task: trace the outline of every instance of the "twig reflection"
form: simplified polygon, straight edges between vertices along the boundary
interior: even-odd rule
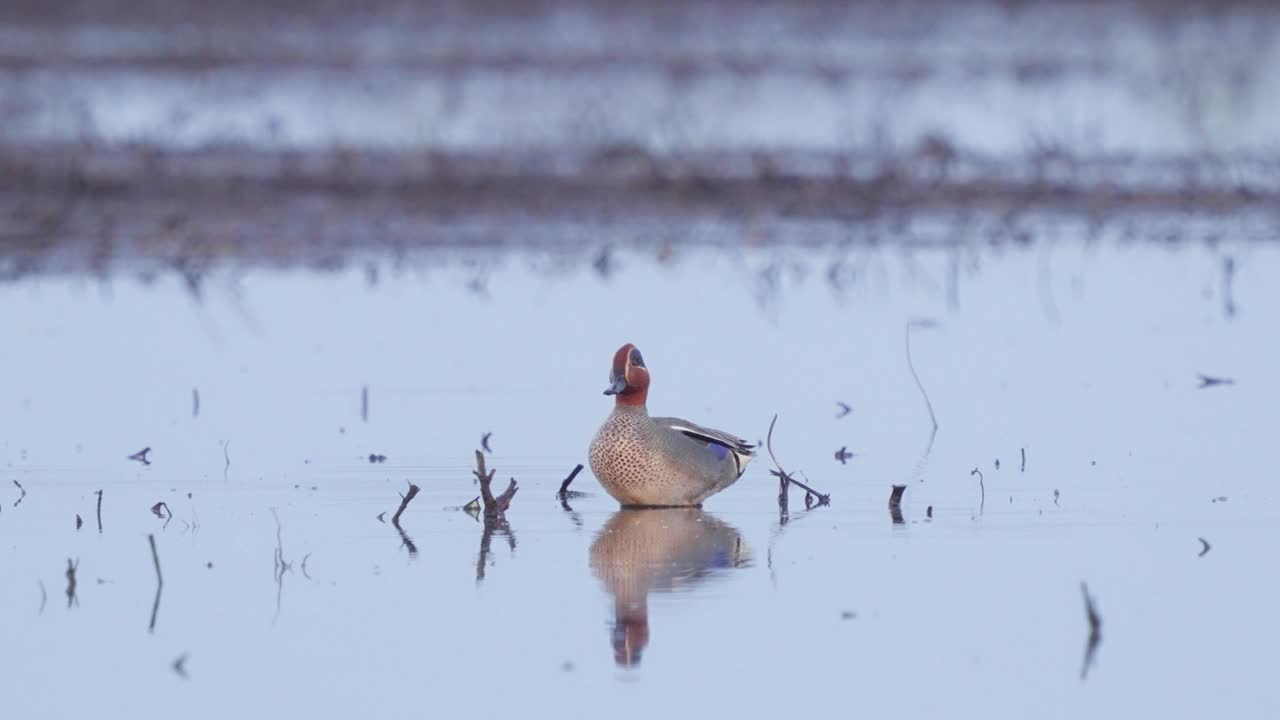
[[[157,584],[155,596],[148,629],[148,633],[153,633],[156,624],[163,586],[163,581],[154,534],[148,534],[148,538],[157,580]]]

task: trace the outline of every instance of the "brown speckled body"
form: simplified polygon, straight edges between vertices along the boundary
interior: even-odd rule
[[[716,452],[704,442],[698,442],[650,417],[644,406],[618,405],[601,427],[590,447],[589,460],[592,471],[608,493],[625,506],[693,506],[735,482],[741,473],[739,463],[727,452]],[[662,417],[659,421],[675,421]]]

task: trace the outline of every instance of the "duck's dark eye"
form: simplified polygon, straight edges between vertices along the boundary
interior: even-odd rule
[[[634,348],[630,352],[629,361],[631,365],[639,367],[645,367],[643,359],[638,349]]]

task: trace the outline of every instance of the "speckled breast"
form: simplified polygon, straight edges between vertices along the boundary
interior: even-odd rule
[[[677,491],[655,436],[656,431],[646,413],[629,410],[616,410],[602,425],[590,447],[589,460],[592,471],[608,493],[624,505],[670,505],[688,502]]]

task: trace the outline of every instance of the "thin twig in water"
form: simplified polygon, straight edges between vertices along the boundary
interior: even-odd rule
[[[1095,608],[1093,599],[1089,593],[1086,582],[1081,581],[1081,588],[1084,599],[1090,631],[1081,672],[1081,681],[1084,681],[1092,664],[1096,650],[1101,640],[1101,620]]]
[[[97,499],[97,524],[99,534],[103,533],[102,518],[102,506],[103,490],[100,489],[96,491]]]
[[[408,505],[419,492],[419,487],[411,482],[407,493],[402,495],[402,500],[400,505],[392,519],[392,524],[400,535],[403,545],[408,551],[411,558],[417,558],[418,550],[412,540],[401,526],[399,520]]]
[[[1210,551],[1211,547],[1207,540],[1202,537],[1198,538],[1203,547],[1201,551],[1197,557],[1203,557]]]
[[[155,597],[149,625],[148,632],[154,632],[163,585],[163,580],[154,534],[148,534],[148,538],[157,579],[157,585]]]
[[[909,321],[906,326],[905,337],[906,356],[909,369],[918,388],[924,400],[931,419],[932,427],[936,431],[939,426],[929,397],[921,382],[913,363],[910,343],[911,331],[914,327],[925,328],[934,328],[938,326],[937,322],[932,319]]]
[[[416,496],[421,489],[416,485],[410,482],[408,489],[408,493],[402,495],[402,500],[400,506],[393,516],[392,520],[392,524],[398,528],[400,527],[399,519],[409,504]]]
[[[782,468],[772,448],[772,434],[778,417],[776,413],[771,422],[766,439],[766,448],[777,469],[769,472],[780,480],[779,507],[785,514],[787,503],[787,484],[794,484],[817,497],[817,506],[830,505],[830,496],[815,490],[806,484],[797,480]]]
[[[19,489],[21,494],[12,507],[17,508],[25,497],[27,493],[19,481],[13,479],[13,484]]]
[[[556,496],[563,501],[567,498],[568,490],[569,486],[580,472],[585,468],[580,462],[563,481]]]
[[[970,472],[972,477],[975,473],[979,478],[981,495],[980,498],[980,515],[983,514],[985,506],[985,490],[984,477],[979,468],[975,467],[973,471]]]

